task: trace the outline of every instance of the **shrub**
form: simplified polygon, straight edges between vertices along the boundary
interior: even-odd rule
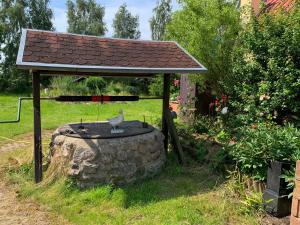
[[[95,95],[103,94],[105,91],[106,85],[107,87],[107,82],[101,77],[88,77],[85,82],[87,87],[89,90],[90,94],[97,94]]]
[[[122,91],[124,88],[121,83],[110,82],[106,89],[109,94],[114,94],[119,95]]]
[[[229,167],[231,166],[233,162],[231,157],[228,153],[228,149],[224,147],[223,147],[215,154],[214,154],[210,160],[209,168],[213,171],[219,172],[220,173],[224,173],[228,172]]]
[[[118,94],[123,93],[121,94],[141,95],[147,95],[148,93],[149,80],[150,79],[137,77],[138,78],[126,77],[109,77],[104,79],[110,84],[107,87],[106,91],[109,93],[114,94]]]
[[[85,83],[86,82],[74,82],[74,77],[70,76],[58,76],[60,77],[55,77],[51,80],[50,89],[51,87],[50,95],[54,96],[61,95],[85,95],[89,94],[89,90]]]
[[[292,118],[290,115],[298,116],[300,112],[300,19],[300,14],[299,7],[296,5],[292,11],[287,14],[283,12],[271,13],[262,14],[258,19],[254,16],[246,29],[241,33],[236,45],[233,58],[234,64],[232,73],[228,82],[224,82],[224,87],[231,100],[231,107],[237,112],[242,112],[249,115],[247,119],[249,123],[256,121],[274,121],[280,124],[288,117]]]
[[[235,145],[228,147],[231,155],[236,161],[242,172],[258,180],[265,180],[268,166],[271,161],[285,161],[294,162],[295,156],[299,154],[300,150],[300,133],[297,129],[290,125],[283,127],[276,126],[271,124],[266,124],[262,123],[251,127],[244,127],[240,132],[241,138]]]
[[[163,96],[163,77],[164,76],[160,75],[152,79],[151,80],[148,89],[149,89],[148,91],[151,96]],[[177,75],[171,77],[175,79],[173,80],[171,80],[170,91],[171,96],[171,100],[177,100],[177,98],[179,94],[179,76]]]
[[[142,92],[140,91],[139,87],[133,86],[126,86],[125,91],[126,92],[132,95],[137,95]]]
[[[195,120],[192,127],[193,132],[200,133],[208,133],[212,126],[212,122],[209,117],[205,116],[198,116]]]
[[[205,157],[208,153],[208,149],[206,147],[204,141],[199,141],[201,142],[196,143],[196,157],[197,161],[202,162],[204,162],[205,158]]]
[[[163,78],[162,76],[158,76],[152,79],[150,84],[149,87],[149,94],[152,96],[162,96],[163,94]]]

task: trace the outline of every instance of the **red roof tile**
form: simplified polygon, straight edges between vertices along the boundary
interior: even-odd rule
[[[294,0],[265,0],[266,8],[268,11],[272,12],[272,11],[274,12],[282,8],[287,11],[291,10],[295,2]]]
[[[91,71],[92,72],[99,72],[124,73],[132,72],[139,73],[178,72],[187,73],[196,72],[196,73],[205,71],[206,69],[175,42],[149,41],[103,38],[92,36],[79,35],[35,30],[23,30],[18,57],[17,64],[20,68],[27,69],[76,71],[79,70],[83,72]]]
[[[276,12],[280,9],[283,9],[287,11],[290,11],[293,7],[295,3],[295,0],[252,0],[252,7],[254,11],[255,14],[258,15],[261,13],[261,3],[262,1],[265,5],[265,10],[268,12],[272,12],[270,13]]]

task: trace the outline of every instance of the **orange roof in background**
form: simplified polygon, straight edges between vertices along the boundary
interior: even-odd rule
[[[294,0],[265,0],[266,5],[266,9],[269,11],[275,11],[282,8],[287,11],[291,10],[292,9],[295,2]]]
[[[265,3],[267,13],[268,12],[275,12],[279,10],[279,9],[283,9],[287,11],[290,11],[295,3],[295,0],[252,0],[252,7],[254,11],[255,14],[258,15],[261,13],[261,7],[260,3],[263,2]]]

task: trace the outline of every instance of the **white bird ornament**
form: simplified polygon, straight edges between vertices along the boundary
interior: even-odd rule
[[[112,134],[117,134],[122,133],[125,131],[122,129],[117,129],[117,126],[121,124],[124,120],[124,117],[122,109],[121,111],[120,109],[119,114],[117,117],[110,118],[112,119],[107,119],[107,120],[112,127],[113,129],[111,131]]]

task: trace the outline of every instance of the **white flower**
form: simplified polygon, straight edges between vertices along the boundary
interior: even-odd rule
[[[222,114],[224,115],[228,113],[228,107],[224,107],[221,111]]]

